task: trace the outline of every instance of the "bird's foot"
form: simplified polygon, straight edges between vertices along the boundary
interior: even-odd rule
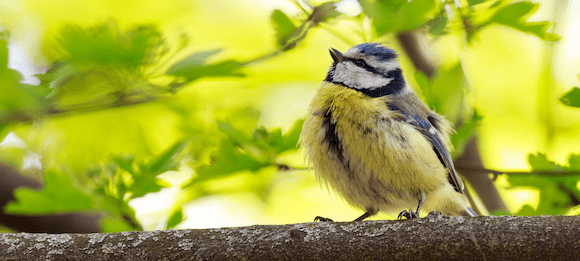
[[[319,222],[317,221],[324,222],[335,222],[331,219],[319,216],[317,216],[314,218],[314,222]]]
[[[400,221],[404,216],[407,219],[415,219],[419,218],[419,214],[415,212],[411,209],[407,210],[403,210],[403,211],[399,213],[398,218]]]

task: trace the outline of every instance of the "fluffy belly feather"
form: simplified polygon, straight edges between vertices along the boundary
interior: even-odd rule
[[[431,193],[448,183],[443,172],[448,171],[440,162],[433,150],[432,146],[421,133],[408,124],[393,119],[389,117],[385,101],[378,100],[375,108],[357,108],[356,104],[368,104],[354,100],[349,102],[340,102],[351,106],[338,107],[331,102],[321,102],[316,104],[326,105],[311,109],[311,113],[307,118],[301,135],[302,145],[313,165],[317,177],[329,185],[349,203],[362,209],[375,209],[387,212],[415,206],[422,195]],[[358,96],[347,96],[342,99],[358,99]]]

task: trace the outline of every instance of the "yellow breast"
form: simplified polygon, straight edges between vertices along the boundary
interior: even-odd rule
[[[447,181],[447,171],[434,153],[432,146],[420,132],[410,125],[395,119],[398,114],[387,109],[388,97],[371,98],[355,90],[327,82],[323,82],[311,104],[301,135],[301,144],[312,164],[318,178],[323,180],[340,194],[352,205],[366,208],[374,199],[382,210],[416,201],[418,195],[432,191]]]

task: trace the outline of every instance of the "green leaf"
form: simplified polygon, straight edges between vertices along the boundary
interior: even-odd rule
[[[246,170],[253,171],[257,171],[262,167],[262,163],[253,156],[242,150],[230,141],[226,140],[222,140],[222,141],[216,152],[212,155],[212,162],[210,166],[204,166],[199,168],[196,173],[197,175],[192,181],[184,186],[184,188],[205,180],[214,179],[229,176],[234,174],[237,172]]]
[[[537,188],[540,193],[540,197],[539,204],[536,210],[530,209],[523,209],[517,214],[526,215],[548,214],[553,215],[564,214],[573,206],[580,204],[580,192],[576,186],[580,177],[580,174],[575,176],[566,175],[566,176],[556,174],[558,171],[573,170],[577,167],[580,160],[580,155],[573,154],[569,157],[570,167],[565,167],[557,164],[547,159],[545,155],[541,154],[529,155],[529,163],[538,174],[530,175],[509,175],[508,180],[513,187],[521,186]]]
[[[0,119],[0,127],[4,124],[10,123],[14,121],[31,121],[35,118],[39,117],[45,112],[47,103],[45,97],[49,92],[48,88],[41,86],[33,86],[20,83],[22,77],[19,72],[8,68],[8,41],[3,37],[7,37],[8,33],[0,31]]]
[[[36,190],[22,187],[17,189],[14,193],[15,201],[8,204],[4,209],[6,213],[14,214],[41,215],[52,213],[62,213],[86,210],[90,210],[95,205],[92,197],[81,192],[73,185],[69,177],[49,170],[45,174],[45,181],[44,188],[40,190]]]
[[[312,22],[315,25],[322,22],[326,21],[329,19],[335,18],[340,15],[340,12],[336,11],[336,2],[325,2],[327,3],[323,3],[320,5],[315,7],[312,13],[309,17],[308,20]]]
[[[275,10],[271,18],[275,28],[277,29],[277,36],[278,44],[285,50],[289,50],[296,47],[297,43],[306,36],[310,28],[328,20],[336,17],[340,15],[340,12],[336,11],[336,2],[327,2],[315,7],[314,7],[307,20],[303,22],[300,26],[296,27],[286,15],[281,12],[277,13]],[[291,32],[289,31],[291,27],[295,27]]]
[[[238,77],[245,76],[238,71],[242,66],[242,64],[233,60],[228,60],[212,64],[207,64],[207,59],[221,51],[222,50],[216,49],[215,50],[199,52],[191,55],[171,66],[166,73],[172,75],[186,78],[189,82],[203,77],[222,77],[229,76]]]
[[[156,76],[153,68],[167,52],[168,48],[161,33],[155,25],[141,25],[132,27],[126,30],[120,30],[118,24],[112,21],[89,27],[83,27],[75,25],[66,25],[59,33],[56,43],[49,49],[58,51],[50,56],[55,60],[46,74],[38,76],[41,81],[41,86],[52,91],[49,97],[53,104],[52,109],[66,111],[105,108],[123,104],[139,103],[148,100],[160,92],[160,87],[149,80]]]
[[[539,3],[532,3],[528,1],[521,1],[523,2],[518,2],[502,7],[492,16],[491,21],[511,27],[521,31],[533,34],[547,41],[558,41],[561,37],[556,34],[548,33],[547,30],[551,27],[551,23],[546,21],[532,22],[526,22],[530,16],[536,12],[539,6]]]
[[[544,171],[559,170],[563,170],[563,167],[558,165],[555,163],[548,160],[544,154],[538,153],[540,154],[534,155],[530,154],[528,157],[529,164],[531,165],[534,170]]]
[[[457,120],[464,104],[466,81],[463,69],[461,63],[458,62],[448,66],[440,66],[431,81],[430,99],[427,101],[429,106],[435,109],[439,114],[446,115],[446,117],[453,122]]]
[[[220,145],[211,157],[211,165],[200,167],[197,171],[197,175],[187,184],[183,187],[188,187],[198,183],[198,182],[230,176],[242,171],[256,172],[266,166],[276,165],[276,157],[281,153],[285,151],[296,149],[303,121],[304,120],[297,120],[288,132],[283,135],[280,127],[270,131],[263,127],[258,128],[250,135],[226,122],[217,122],[221,132],[226,135],[221,141]]]
[[[448,19],[445,11],[443,9],[436,17],[427,22],[427,26],[429,27],[429,33],[436,36],[443,35],[447,33],[447,27]]]
[[[580,108],[580,88],[576,87],[574,87],[559,99],[563,104],[571,107],[575,107]]]
[[[453,152],[454,155],[461,155],[465,147],[468,143],[475,135],[475,131],[480,122],[484,118],[478,114],[477,110],[474,110],[472,117],[456,129],[456,133],[450,137],[452,143],[455,148]]]
[[[380,36],[390,32],[409,31],[414,29],[424,24],[435,17],[440,11],[442,6],[439,1],[429,0],[416,0],[412,1],[402,0],[391,0],[387,1],[371,0],[361,0],[360,3],[364,13],[369,17],[373,19],[374,25],[378,36]]]
[[[571,170],[580,170],[580,154],[572,154],[569,156],[568,163],[569,161],[569,166]],[[580,173],[579,174],[580,176]]]
[[[538,190],[540,194],[539,197],[539,203],[536,210],[532,208],[520,210],[516,215],[544,215],[548,214],[552,215],[563,214],[571,207],[572,207],[571,200],[567,192],[562,190],[563,186],[562,179],[556,177],[552,178],[535,175],[509,175],[508,180],[512,187],[513,188],[523,187],[526,188],[534,188]]]
[[[161,179],[157,178],[158,174],[151,174],[149,175],[144,175],[136,177],[134,183],[127,187],[127,191],[131,193],[129,198],[138,198],[143,196],[149,193],[159,192],[163,187],[167,187],[171,186],[171,184]]]
[[[191,68],[195,68],[202,67],[206,64],[206,60],[217,53],[221,52],[221,49],[213,49],[215,50],[203,51],[194,53],[180,61],[171,66],[167,71],[167,73],[172,74],[176,74]]]
[[[531,206],[527,204],[523,206],[522,207],[515,215],[518,216],[530,216],[537,215],[537,213],[535,209]]]
[[[171,229],[175,228],[178,224],[182,222],[184,217],[183,212],[183,210],[180,206],[175,212],[171,213],[167,221],[166,229]]]
[[[156,27],[152,25],[140,25],[123,32],[119,29],[117,22],[112,21],[107,23],[102,24],[91,27],[85,29],[75,25],[66,25],[61,31],[58,40],[62,60],[69,61],[79,66],[86,65],[92,66],[96,64],[118,69],[123,68],[131,71],[136,69],[141,66],[154,63],[158,57],[156,55],[160,46],[164,45],[162,35]]]
[[[188,143],[184,141],[179,141],[181,142],[177,142],[167,149],[148,164],[148,171],[152,173],[158,173],[160,174],[167,171],[172,170],[177,170],[179,164],[179,160],[178,156],[183,150]]]
[[[115,156],[114,158],[113,156],[113,161],[122,169],[128,172],[132,175],[135,175],[135,171],[132,165],[133,163],[134,158],[133,157],[129,157]]]
[[[481,3],[483,3],[487,0],[468,0],[468,4],[469,6],[473,6]]]
[[[122,232],[131,231],[138,231],[140,230],[130,225],[129,223],[122,219],[117,217],[107,216],[105,216],[100,219],[101,225],[101,231],[104,233]]]
[[[283,152],[288,150],[297,149],[297,146],[304,121],[304,119],[298,119],[287,132],[283,135],[282,140],[279,144],[281,144],[277,147],[278,149],[278,153]]]
[[[505,24],[511,26],[518,26],[519,23],[526,20],[534,13],[538,10],[539,4],[535,3],[532,3],[528,1],[523,1],[521,2],[517,2],[513,4],[505,6],[497,11],[494,15],[492,19],[497,22]]]
[[[113,156],[109,164],[110,168],[105,168],[110,171],[105,176],[112,178],[104,179],[102,184],[100,184],[101,189],[96,192],[109,195],[113,198],[119,200],[124,203],[129,199],[141,197],[148,193],[156,192],[160,191],[163,187],[168,187],[172,184],[157,177],[166,171],[177,170],[180,165],[181,155],[188,142],[179,141],[175,143],[160,154],[146,162],[134,160],[133,156],[119,155]],[[106,186],[110,192],[105,192],[104,186]]]
[[[272,12],[270,19],[276,32],[276,37],[277,43],[281,46],[286,45],[287,41],[297,28],[286,14],[281,11],[277,9]]]
[[[431,94],[432,88],[432,84],[430,80],[422,71],[418,70],[417,69],[414,76],[425,102],[429,105],[433,105],[433,98]]]

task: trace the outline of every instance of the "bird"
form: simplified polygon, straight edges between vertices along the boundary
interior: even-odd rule
[[[310,104],[300,137],[299,143],[313,169],[318,180],[331,188],[349,204],[366,212],[353,221],[361,221],[380,212],[391,213],[402,210],[397,218],[417,219],[421,210],[438,211],[447,215],[477,216],[475,212],[471,209],[464,193],[464,184],[455,169],[449,150],[449,136],[453,131],[446,119],[430,109],[411,89],[404,78],[397,54],[394,50],[378,43],[361,43],[343,53],[333,48],[329,49],[333,62]],[[334,221],[329,218],[317,216],[314,221]],[[407,207],[416,205],[416,210]]]

